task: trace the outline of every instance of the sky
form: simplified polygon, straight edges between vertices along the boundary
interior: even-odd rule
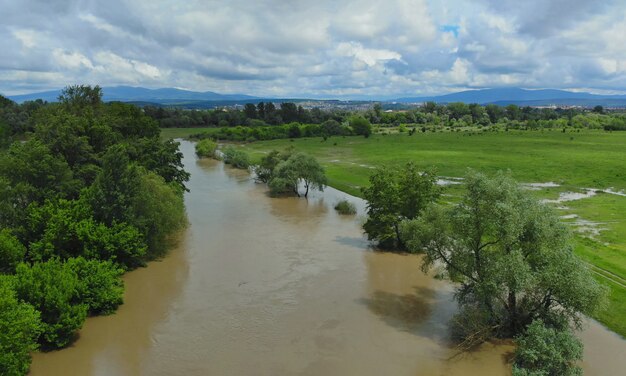
[[[0,0],[0,94],[11,95],[60,88],[70,84],[128,85],[153,88],[174,87],[192,90],[280,97],[350,98],[370,97],[389,98],[403,96],[440,94],[468,89],[499,87],[554,88],[601,93],[624,93],[626,89],[626,0],[442,0],[331,1],[323,0],[252,0],[204,1],[145,0],[69,1],[47,0]]]

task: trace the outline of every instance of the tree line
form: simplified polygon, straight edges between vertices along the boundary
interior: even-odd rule
[[[103,103],[100,87],[69,86],[62,93],[57,104],[38,103],[33,112],[19,112],[14,104],[4,101],[4,114],[28,114],[18,123],[27,125],[23,128],[11,128],[8,135],[16,140],[4,143],[0,155],[0,375],[26,375],[30,364],[30,352],[38,348],[46,350],[62,348],[71,344],[87,316],[113,313],[122,302],[123,283],[120,277],[124,272],[141,266],[165,252],[171,235],[186,224],[183,196],[189,176],[184,170],[177,142],[161,142],[159,125],[138,107],[121,103]],[[27,129],[31,131],[27,138],[19,134]]]
[[[569,127],[614,130],[626,130],[626,116],[620,112],[609,112],[599,105],[592,109],[576,108],[539,108],[526,106],[522,107],[512,104],[505,106],[492,104],[482,105],[461,103],[440,104],[433,102],[426,102],[421,106],[398,111],[385,111],[383,105],[376,103],[369,110],[361,111],[351,111],[335,109],[325,110],[318,108],[308,109],[291,102],[284,102],[277,105],[271,102],[262,102],[255,105],[248,102],[243,109],[225,108],[210,110],[191,110],[149,106],[143,107],[146,114],[158,121],[161,127],[257,127],[279,126],[296,123],[318,125],[331,120],[345,125],[352,116],[362,116],[372,124],[387,126],[413,125],[414,126],[427,125],[446,128],[456,128],[469,126],[486,127],[497,125],[508,127],[528,129]]]

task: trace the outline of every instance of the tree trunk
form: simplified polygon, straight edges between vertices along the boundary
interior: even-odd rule
[[[512,335],[519,334],[517,333],[519,322],[517,315],[516,296],[514,292],[510,291],[508,295],[508,301],[509,329]]]
[[[308,198],[309,186],[309,185],[306,181],[305,183],[305,187],[306,189],[304,197],[305,195],[305,198]]]

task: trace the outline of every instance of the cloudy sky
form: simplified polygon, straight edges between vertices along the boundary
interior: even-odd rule
[[[150,87],[177,87],[193,90],[273,96],[356,97],[363,96],[391,97],[405,95],[444,93],[469,88],[516,86],[528,88],[562,88],[609,93],[626,91],[626,0],[441,0],[332,1],[322,0],[235,0],[213,1],[138,0],[76,1],[40,0],[0,0],[0,93],[8,95],[63,87],[68,84],[128,85]]]

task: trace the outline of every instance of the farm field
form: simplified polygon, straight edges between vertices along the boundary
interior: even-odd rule
[[[401,164],[412,161],[423,167],[435,166],[442,179],[462,177],[469,167],[487,173],[508,169],[519,182],[529,184],[535,194],[555,206],[562,214],[564,221],[571,224],[575,234],[575,252],[591,265],[597,279],[611,288],[609,307],[595,318],[619,334],[626,337],[626,196],[622,193],[626,188],[626,132],[581,131],[563,133],[559,130],[541,131],[415,133],[412,137],[405,133],[377,134],[367,139],[362,137],[332,137],[325,141],[320,138],[287,139],[239,144],[256,160],[272,149],[283,149],[290,146],[315,156],[324,165],[331,186],[357,196],[361,195],[360,189],[367,184],[372,169],[380,166]],[[180,137],[202,131],[198,127],[190,130],[165,130],[165,136]],[[462,192],[460,184],[451,184],[446,191],[451,202]],[[455,179],[446,180],[455,183]]]

